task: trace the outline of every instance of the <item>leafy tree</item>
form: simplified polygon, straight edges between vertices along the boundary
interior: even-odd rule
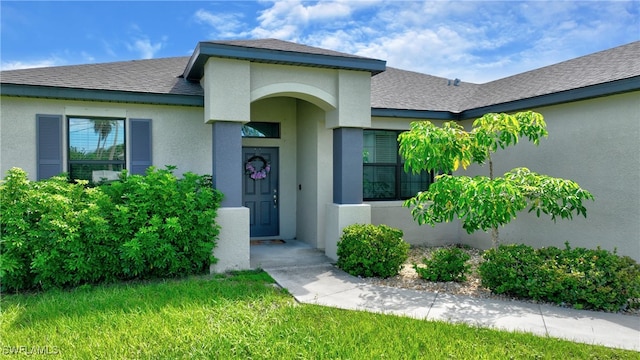
[[[455,217],[460,219],[465,230],[470,233],[480,229],[485,230],[492,229],[492,240],[495,248],[499,243],[498,226],[507,224],[521,211],[527,208],[539,217],[541,213],[548,214],[554,222],[558,217],[572,219],[574,214],[586,216],[586,209],[583,205],[583,200],[593,200],[593,195],[579,186],[576,182],[536,173],[526,168],[516,168],[499,177],[494,177],[492,154],[499,150],[518,143],[519,139],[525,137],[536,145],[548,134],[542,114],[530,111],[510,115],[490,113],[475,120],[471,131],[465,131],[463,127],[454,122],[445,122],[441,128],[428,121],[411,123],[411,130],[399,135],[400,153],[405,160],[405,171],[437,171],[441,173],[427,191],[421,192],[405,202],[405,206],[411,207],[413,218],[421,225],[427,223],[433,226],[438,223],[451,221]],[[472,163],[489,164],[489,176],[455,176],[451,174],[461,166],[464,170]]]
[[[99,160],[103,160],[105,150],[109,149],[109,154],[107,160],[113,160],[116,156],[120,157],[124,154],[123,147],[118,145],[119,135],[119,120],[99,119],[92,119],[94,129],[94,133],[98,135],[98,141],[95,153],[95,158]],[[106,143],[107,139],[115,128],[115,132],[112,145],[108,148]],[[113,165],[109,164],[109,170],[113,170]]]
[[[95,153],[100,160],[104,148],[106,144],[106,140],[114,127],[115,127],[117,131],[117,125],[112,120],[102,119],[92,119],[94,126],[94,131],[99,137]]]

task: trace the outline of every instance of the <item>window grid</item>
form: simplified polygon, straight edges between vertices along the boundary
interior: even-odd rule
[[[125,168],[126,157],[125,152],[125,120],[120,118],[102,118],[68,117],[67,121],[68,163],[68,169],[70,180],[87,180],[91,182],[98,182],[102,179],[113,180],[116,175]]]
[[[364,130],[363,166],[363,200],[403,200],[414,196],[417,192],[426,190],[433,179],[433,174],[424,171],[418,174],[404,172],[404,164],[398,152],[399,148],[397,140],[400,131],[378,130]]]

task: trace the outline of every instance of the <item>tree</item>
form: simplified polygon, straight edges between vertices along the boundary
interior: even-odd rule
[[[100,119],[93,119],[94,131],[99,137],[95,154],[97,160],[102,160],[104,150],[105,150],[107,138],[111,133],[114,128],[115,132],[112,145],[109,153],[108,160],[113,160],[116,153],[119,137],[119,129],[118,120]],[[112,170],[113,166],[112,163],[108,165],[109,170]]]
[[[112,120],[102,119],[92,119],[94,126],[94,132],[99,136],[98,141],[96,149],[96,159],[101,159],[104,148],[105,147],[107,138],[111,132],[115,124]]]
[[[542,114],[530,111],[510,115],[490,113],[475,120],[471,132],[454,122],[445,122],[441,128],[428,121],[415,122],[411,124],[411,130],[399,135],[400,153],[405,160],[405,171],[436,171],[441,173],[427,191],[421,192],[405,202],[405,206],[411,207],[413,218],[421,225],[426,223],[433,226],[437,223],[452,221],[455,216],[461,220],[463,228],[470,234],[479,229],[485,230],[492,229],[492,241],[495,248],[499,245],[498,227],[503,226],[515,218],[517,213],[527,208],[539,217],[543,213],[549,215],[554,222],[558,217],[572,220],[573,214],[586,216],[586,209],[583,205],[583,200],[593,200],[593,195],[579,186],[576,182],[536,173],[526,168],[516,168],[499,177],[494,177],[492,155],[496,151],[518,143],[519,139],[525,137],[537,146],[540,139],[548,135]],[[465,169],[472,163],[489,165],[489,176],[465,176],[451,175],[461,167]]]

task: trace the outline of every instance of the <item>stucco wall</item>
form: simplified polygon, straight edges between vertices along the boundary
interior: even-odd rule
[[[559,220],[555,223],[543,215],[539,218],[532,214],[523,213],[510,224],[500,230],[500,236],[503,242],[516,242],[539,246],[554,246],[563,247],[566,240],[573,246],[593,248],[597,246],[610,250],[617,248],[619,253],[640,260],[640,93],[636,92],[535,109],[544,116],[550,136],[541,141],[538,148],[524,140],[515,147],[495,154],[495,173],[500,175],[515,167],[524,166],[533,171],[551,176],[572,179],[595,195],[595,202],[586,202],[587,218],[578,217],[573,220]],[[461,230],[461,237],[467,243],[490,247],[489,235],[481,231],[469,236]],[[466,121],[464,126],[470,126],[471,121]],[[482,173],[486,175],[488,170],[483,169]]]
[[[223,121],[232,121],[245,122],[249,120],[250,116],[250,62],[241,60],[217,58],[213,57],[208,59],[205,65],[205,72],[203,80],[201,82],[205,93],[204,120],[206,122],[222,120]]]
[[[402,206],[403,201],[377,201],[373,202],[365,202],[371,206],[371,223],[377,225],[383,224],[403,230],[403,239],[407,242],[414,245],[436,246],[448,244],[459,243],[458,230],[460,226],[457,219],[450,223],[438,224],[434,227],[427,225],[419,225],[413,219],[409,208]]]
[[[297,194],[297,239],[308,243],[319,248],[324,248],[325,225],[325,208],[327,204],[332,202],[332,176],[333,172],[332,165],[332,135],[331,130],[326,129],[324,125],[324,111],[316,106],[305,101],[298,100],[298,125],[297,129],[298,139],[297,174],[298,189]]]
[[[211,127],[202,122],[203,112],[202,108],[97,102],[70,101],[9,97],[3,96],[0,117],[0,168],[3,178],[9,168],[16,166],[27,171],[30,178],[35,180],[36,174],[35,130],[36,114],[69,115],[119,116],[123,115],[129,118],[152,118],[152,130],[153,164],[158,167],[169,165],[179,165],[176,175],[188,171],[204,174],[211,174]],[[66,159],[66,148],[62,156]],[[67,133],[65,123],[63,134]],[[66,170],[66,160],[63,166]]]
[[[510,224],[500,229],[500,239],[506,243],[515,242],[537,246],[563,246],[566,240],[574,247],[601,247],[610,250],[617,248],[618,252],[640,261],[640,140],[640,92],[630,93],[535,109],[544,116],[550,136],[540,141],[538,148],[524,139],[517,145],[494,155],[494,172],[499,175],[516,167],[526,167],[533,171],[556,177],[572,179],[594,194],[596,201],[586,203],[588,218],[577,217],[572,220],[559,220],[555,223],[546,217],[538,218],[532,214],[522,213]],[[400,228],[405,232],[405,238],[409,243],[434,245],[450,242],[463,242],[475,247],[487,248],[491,246],[490,233],[481,231],[468,235],[455,220],[452,224],[440,224],[433,228],[429,226],[418,226],[413,221],[408,210],[401,207],[401,202],[369,202],[372,206],[372,223],[377,224],[383,223]],[[372,128],[402,130],[407,129],[411,119],[378,118],[373,117]],[[472,166],[465,175],[488,175],[488,168]],[[473,120],[461,122],[468,130]]]
[[[330,110],[338,106],[337,91],[337,70],[295,66],[255,63],[251,63],[251,81],[250,88],[253,101],[265,96],[286,96],[298,98],[308,101],[325,110]]]

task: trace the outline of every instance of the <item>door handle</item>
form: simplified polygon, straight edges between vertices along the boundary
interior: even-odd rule
[[[277,189],[274,189],[273,192],[273,201],[274,207],[277,207],[278,198],[277,193]]]

